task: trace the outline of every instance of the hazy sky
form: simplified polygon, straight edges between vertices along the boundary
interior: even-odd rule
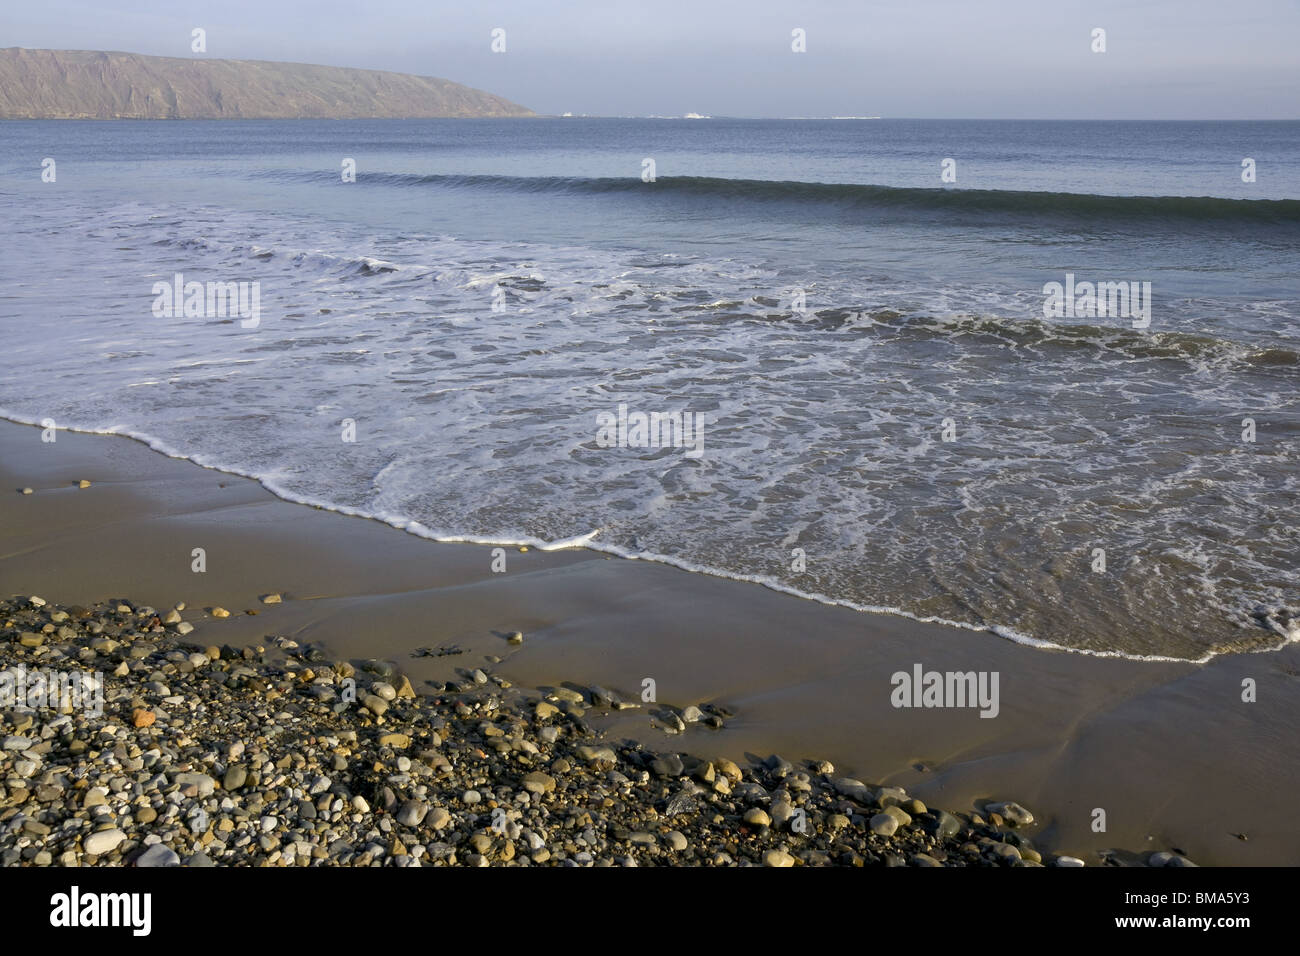
[[[6,0],[0,10],[0,46],[118,50],[189,57],[191,28],[207,30],[207,56],[324,63],[440,76],[498,94],[544,113],[776,116],[879,115],[892,117],[1031,118],[1299,118],[1300,107],[1300,4],[1295,0],[729,0],[459,0],[309,0],[151,0],[86,2]],[[807,53],[791,52],[791,30],[806,30]],[[491,52],[491,31],[506,30],[506,53]],[[1106,30],[1106,53],[1093,53],[1092,30]]]

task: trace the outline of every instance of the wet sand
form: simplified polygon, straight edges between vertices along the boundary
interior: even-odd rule
[[[193,637],[217,644],[259,641],[270,633],[323,644],[342,657],[391,659],[419,685],[498,655],[494,671],[522,686],[545,687],[568,681],[602,685],[636,700],[647,677],[655,681],[658,701],[679,705],[717,702],[737,713],[721,731],[695,726],[675,737],[651,727],[647,708],[592,720],[609,732],[707,756],[781,755],[832,760],[838,772],[874,783],[899,785],[931,804],[960,811],[1005,798],[1029,806],[1038,822],[1029,830],[1037,845],[1098,863],[1097,851],[1181,850],[1201,865],[1294,865],[1300,862],[1300,822],[1293,794],[1300,772],[1300,648],[1217,659],[1206,665],[1145,663],[1031,649],[987,634],[824,606],[759,587],[578,549],[550,552],[506,550],[506,571],[496,574],[492,547],[431,542],[376,522],[282,501],[251,481],[165,457],[130,439],[60,432],[55,443],[43,443],[38,428],[0,422],[0,595],[33,594],[68,605],[122,597],[155,605],[229,608],[230,619],[199,618]],[[1001,711],[991,720],[974,709],[901,709],[891,706],[891,676],[917,665],[936,671],[997,671]],[[464,653],[440,658],[411,656],[416,648],[457,645]],[[1242,703],[1242,680],[1256,681],[1258,702]],[[205,549],[206,572],[191,570],[194,548]],[[1095,808],[1106,812],[1106,832],[1092,831]],[[281,592],[283,604],[262,605],[260,595]],[[505,633],[523,631],[524,644],[509,646]]]

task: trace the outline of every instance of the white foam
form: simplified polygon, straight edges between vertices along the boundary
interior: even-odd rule
[[[544,552],[581,548],[629,560],[642,560],[671,566],[687,572],[758,585],[792,597],[867,614],[890,615],[923,623],[988,634],[1035,649],[1146,663],[1168,663],[1205,664],[1226,652],[1208,653],[1198,658],[1139,654],[1074,647],[1035,637],[1005,625],[979,625],[932,616],[921,616],[895,606],[866,604],[840,599],[819,593],[804,591],[770,577],[729,572],[668,555],[625,549],[595,542],[602,528],[564,539],[549,541],[532,536],[504,537],[440,533],[406,517],[344,506],[288,490],[274,481],[208,461],[206,456],[185,454],[153,436],[120,426],[96,430],[60,426],[59,430],[132,438],[171,458],[188,461],[214,471],[254,480],[281,499],[349,516],[379,521],[401,531],[441,543],[460,543],[484,546],[515,547],[528,546]],[[1283,640],[1275,646],[1252,649],[1248,653],[1271,653],[1300,641],[1300,621],[1292,622],[1286,631],[1275,628]],[[0,408],[0,417],[19,424],[40,426],[40,422]]]

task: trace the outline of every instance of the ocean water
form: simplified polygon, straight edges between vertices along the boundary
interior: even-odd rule
[[[433,538],[548,544],[581,542],[619,554],[763,582],[810,598],[990,630],[1006,638],[1090,653],[1200,660],[1219,653],[1268,650],[1300,635],[1300,278],[1300,123],[1183,123],[535,119],[519,121],[225,122],[7,122],[0,125],[0,342],[0,415],[138,436],[169,453],[256,477],[282,496],[378,518]],[[257,283],[259,316],[158,314],[155,284],[183,281]],[[623,406],[627,415],[682,412],[703,423],[696,447],[610,447],[600,427]],[[1045,314],[1046,286],[1131,281],[1149,312]],[[343,160],[355,160],[356,182],[342,182]],[[55,182],[41,181],[44,158],[54,159]],[[955,160],[956,182],[941,181],[945,159]]]

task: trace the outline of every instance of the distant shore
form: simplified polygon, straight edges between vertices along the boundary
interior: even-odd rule
[[[280,501],[255,483],[160,455],[129,439],[62,432],[45,444],[36,428],[0,422],[0,598],[12,599],[10,617],[34,594],[55,606],[125,601],[166,611],[181,601],[193,633],[160,636],[209,648],[265,646],[268,658],[246,665],[267,687],[312,664],[290,659],[310,646],[327,661],[358,667],[359,690],[403,677],[428,700],[397,703],[425,730],[496,693],[507,697],[509,736],[529,741],[571,707],[595,738],[571,746],[612,746],[622,775],[643,762],[657,786],[692,775],[649,770],[654,755],[687,754],[716,768],[735,765],[745,783],[764,787],[768,831],[737,850],[752,863],[772,849],[804,862],[799,852],[828,852],[771,823],[771,798],[790,774],[808,774],[810,810],[848,820],[847,850],[885,862],[890,837],[871,837],[871,820],[886,809],[891,786],[920,802],[897,857],[963,860],[965,842],[987,863],[991,805],[1013,802],[1031,811],[1033,824],[1001,827],[1046,860],[1065,853],[1088,863],[1147,861],[1153,853],[1177,850],[1198,864],[1281,865],[1300,863],[1300,831],[1290,797],[1300,772],[1294,739],[1300,650],[1222,658],[1206,665],[1146,664],[1040,651],[981,634],[817,605],[759,587],[583,551],[507,552],[505,573],[495,573],[493,548],[431,543],[375,522]],[[946,672],[997,672],[1001,698],[996,717],[985,719],[973,708],[895,707],[890,677],[916,666]],[[323,722],[348,720],[363,738],[354,749],[379,763],[404,756],[364,728],[373,716],[321,713]],[[962,841],[925,846],[932,807],[944,807],[961,826]],[[835,800],[856,800],[833,782],[862,780],[856,812],[831,811]],[[698,850],[712,837],[687,820],[672,830]],[[186,703],[164,704],[137,688],[142,708],[161,707],[175,722]],[[565,788],[564,773],[537,764],[558,790],[537,779],[542,798]],[[593,686],[638,706],[616,709],[592,699]],[[679,839],[655,830],[652,845],[668,859]],[[1246,676],[1258,684],[1258,704],[1242,704],[1239,687]],[[557,714],[536,715],[548,692]],[[642,701],[646,679],[654,681],[656,701]],[[1094,830],[1097,809],[1105,811],[1105,832]],[[371,659],[392,672],[365,672]],[[482,739],[453,735],[466,747]]]

